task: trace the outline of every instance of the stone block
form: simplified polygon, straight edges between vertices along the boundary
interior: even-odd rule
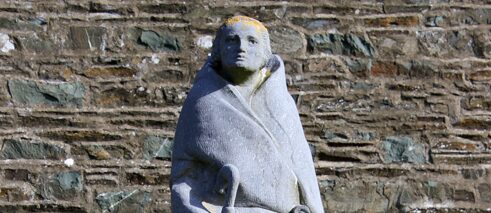
[[[401,71],[401,69],[399,65],[397,63],[393,62],[377,61],[371,66],[370,73],[371,76],[379,77],[394,77],[398,75]]]
[[[29,80],[24,80],[14,79],[8,81],[9,90],[13,100],[19,105],[30,106],[44,105],[51,106],[76,107],[82,107],[85,94],[85,88],[83,84],[79,82],[73,82],[69,83],[65,82],[55,83],[41,82],[37,82]]]
[[[449,24],[446,22],[448,22],[447,17],[443,16],[430,16],[426,18],[425,26],[430,27],[443,27]]]
[[[444,150],[462,151],[473,152],[477,152],[482,151],[486,148],[480,143],[473,142],[455,138],[450,138],[452,139],[436,139],[439,141],[432,147],[433,149]]]
[[[64,141],[68,142],[85,141],[94,141],[92,142],[101,141],[115,141],[123,139],[123,136],[116,134],[106,132],[102,131],[93,130],[71,131],[66,130],[68,131],[48,131],[38,134],[42,137],[44,137],[53,140]]]
[[[51,200],[76,200],[81,196],[83,188],[83,180],[80,172],[76,171],[70,171],[68,172],[61,172],[54,175],[46,179],[44,183],[40,186],[40,190],[43,198]]]
[[[10,182],[6,182],[4,181],[0,187],[0,201],[9,202],[15,202],[30,201],[34,200],[35,196],[35,191],[34,191],[32,186],[26,183]],[[1,206],[0,209],[1,211]]]
[[[420,50],[419,53],[426,56],[437,57],[453,58],[476,57],[482,57],[483,53],[479,48],[474,40],[475,40],[475,36],[473,32],[465,30],[460,30],[458,31],[417,31],[416,36]]]
[[[81,158],[95,160],[123,159],[129,160],[134,159],[135,155],[135,147],[128,146],[127,144],[123,143],[104,145],[93,145],[90,143],[83,143],[81,144],[76,144],[72,145],[71,150],[72,155],[76,155]]]
[[[324,184],[320,184],[321,188],[321,193],[323,196],[324,202],[328,212],[387,212],[388,208],[389,200],[382,194],[384,185],[375,183],[359,181],[336,181],[335,184],[330,183]]]
[[[421,21],[420,20],[420,16],[415,15],[413,16],[394,16],[382,17],[363,19],[363,26],[374,27],[415,27],[419,25]]]
[[[29,170],[23,169],[5,169],[4,172],[4,177],[6,180],[15,181],[21,181],[26,182],[30,180],[31,178],[35,176],[35,175],[30,173]]]
[[[47,24],[46,20],[42,18],[16,18],[0,17],[0,28],[10,30],[23,30],[30,31],[41,30],[43,25]]]
[[[461,169],[460,171],[463,177],[466,179],[476,180],[480,178],[485,177],[486,173],[485,169],[481,168],[463,168],[465,169]]]
[[[386,163],[425,163],[427,162],[426,158],[426,154],[425,145],[414,142],[412,138],[404,136],[394,136],[392,137],[388,137],[381,142],[379,146],[381,151],[383,155],[383,161]]]
[[[363,78],[368,76],[368,74],[372,68],[372,59],[354,58],[343,57],[343,60],[346,65],[347,66],[349,71],[354,75],[358,77],[362,77]]]
[[[464,109],[469,110],[478,110],[491,111],[491,97],[490,97],[479,95],[475,96],[471,96],[466,98],[462,98],[461,101],[461,105]]]
[[[56,44],[48,37],[50,36],[33,34],[34,35],[24,35],[16,36],[16,37],[20,44],[20,46],[25,53],[31,54],[33,53],[43,55],[43,56],[59,54],[60,46]]]
[[[476,117],[475,118],[471,117],[466,117],[468,118],[463,118],[454,124],[455,127],[466,129],[486,130],[488,130],[490,127],[491,129],[491,119],[482,118]]]
[[[473,192],[466,189],[457,189],[455,190],[454,191],[452,197],[453,200],[458,201],[475,202],[475,197]]]
[[[415,33],[403,31],[402,32],[382,31],[372,31],[368,33],[370,39],[377,50],[378,56],[384,59],[397,59],[403,57],[413,57],[418,54],[419,48]]]
[[[487,82],[491,81],[491,70],[481,70],[483,71],[478,71],[468,74],[469,78],[471,81],[480,82]]]
[[[451,16],[449,21],[451,25],[455,26],[468,25],[482,25],[491,24],[491,9],[487,8],[455,8],[452,12],[452,16]]]
[[[102,193],[97,195],[96,200],[103,212],[133,213],[144,213],[147,208],[147,204],[151,201],[150,193],[141,191],[137,189],[136,190],[128,191],[112,192]]]
[[[309,30],[332,29],[338,27],[341,21],[337,18],[321,18],[323,19],[317,18],[316,18],[294,17],[296,18],[292,18],[292,23],[296,25],[302,26],[304,28]]]
[[[59,160],[64,158],[66,154],[65,150],[61,147],[57,145],[35,141],[20,139],[4,139],[3,142],[2,148],[0,151],[0,159],[40,159]]]
[[[303,38],[299,32],[287,27],[274,27],[276,28],[271,28],[268,30],[270,35],[272,51],[276,53],[294,53],[303,48]]]
[[[13,50],[15,49],[15,45],[13,40],[11,39],[9,35],[4,33],[0,33],[0,52],[4,53],[8,53]]]
[[[425,190],[425,195],[434,202],[437,203],[441,203],[450,199],[451,199],[450,194],[451,196],[452,189],[451,189],[449,184],[448,184],[433,180],[429,180],[425,182],[424,181],[423,186]]]
[[[144,139],[143,144],[143,158],[147,160],[151,160],[155,158],[160,159],[168,159],[170,160],[172,153],[172,149],[173,141],[172,141],[167,138],[165,138],[157,136],[148,136]]]
[[[37,203],[30,202],[29,203],[21,205],[17,204],[19,203],[14,203],[4,204],[0,206],[0,210],[4,212],[53,212],[86,213],[90,213],[87,209],[76,204],[61,204],[57,203],[53,204],[54,203],[43,203],[35,202]]]
[[[94,67],[84,71],[83,75],[89,78],[93,78],[107,80],[111,78],[126,78],[135,77],[135,76],[138,72],[137,70],[127,67]]]
[[[183,48],[179,40],[174,36],[169,33],[165,32],[157,32],[150,30],[143,30],[140,35],[139,38],[138,42],[143,45],[148,47],[153,50],[152,51],[156,52],[169,51],[179,51]]]
[[[155,172],[127,172],[126,175],[126,179],[129,184],[136,185],[161,185],[159,186],[168,185],[169,183],[169,178],[170,178],[168,174],[159,173]]]
[[[99,50],[104,50],[106,45],[104,39],[106,35],[106,29],[103,27],[75,27],[69,27],[69,39],[72,50],[88,50],[92,51]]]
[[[491,203],[491,184],[485,183],[483,183],[478,185],[478,189],[480,197],[480,198],[482,202]]]
[[[376,55],[376,51],[369,39],[364,37],[353,34],[346,34],[324,33],[317,34],[307,35],[308,47],[309,52],[314,53],[318,52],[337,55],[345,55],[361,57],[373,57]]]

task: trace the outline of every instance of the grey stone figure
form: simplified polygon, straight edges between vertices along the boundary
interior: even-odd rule
[[[183,106],[176,130],[172,159],[171,183],[173,212],[312,212],[316,213],[323,212],[323,208],[310,150],[305,138],[296,106],[286,87],[284,66],[280,57],[272,54],[267,29],[257,20],[243,16],[236,16],[226,20],[217,33],[210,58],[197,75],[195,82]]]

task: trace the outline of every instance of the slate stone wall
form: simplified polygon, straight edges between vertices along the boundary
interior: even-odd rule
[[[330,212],[484,212],[491,210],[491,0],[451,0],[279,1],[221,1],[96,0],[90,1],[68,0],[23,1],[9,0],[0,2],[0,212],[170,212],[168,181],[172,140],[180,108],[196,73],[204,62],[210,50],[214,33],[224,18],[237,14],[247,15],[263,21],[271,33],[273,50],[285,59],[289,89],[298,105],[305,130],[315,156],[318,176],[326,209]]]

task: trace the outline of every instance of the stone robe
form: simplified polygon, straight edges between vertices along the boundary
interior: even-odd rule
[[[216,192],[217,172],[226,164],[234,165],[239,171],[240,180],[235,203],[236,212],[288,212],[294,207],[301,204],[308,206],[312,212],[323,212],[322,204],[310,150],[305,138],[296,106],[286,87],[284,66],[280,56],[274,56],[278,65],[255,93],[250,104],[241,95],[235,87],[222,77],[207,62],[200,71],[182,109],[177,127],[172,157],[171,187],[172,191],[172,212],[203,212],[214,211],[219,212],[225,201],[225,196]]]

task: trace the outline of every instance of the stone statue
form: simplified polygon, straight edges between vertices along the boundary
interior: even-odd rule
[[[259,21],[245,16],[236,16],[226,20],[217,33],[209,59],[199,72],[183,106],[177,127],[172,159],[171,183],[173,212],[319,212],[323,212],[323,208],[310,150],[306,141],[295,104],[286,87],[284,66],[280,57],[272,54],[268,31]]]

